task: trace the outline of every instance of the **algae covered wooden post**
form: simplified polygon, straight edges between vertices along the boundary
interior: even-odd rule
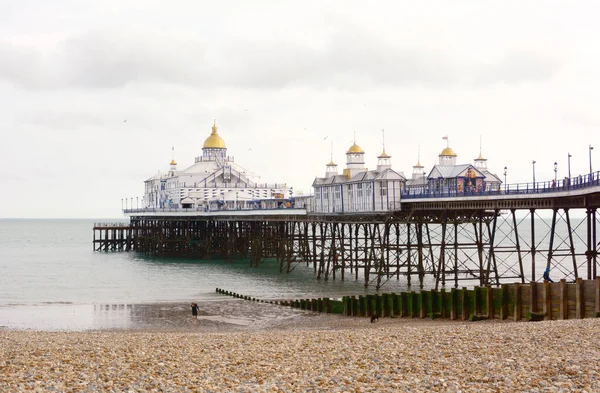
[[[486,294],[487,312],[487,316],[490,320],[495,318],[495,314],[494,293],[493,289],[491,286],[487,286],[486,289]]]
[[[500,319],[504,320],[508,318],[508,314],[509,292],[509,288],[507,284],[502,284],[501,287],[501,302],[500,315]]]
[[[456,288],[451,288],[450,295],[450,319],[452,320],[456,320],[457,318],[457,310],[458,296],[458,292]]]
[[[466,287],[462,287],[462,295],[461,300],[462,306],[462,310],[461,316],[462,320],[468,320],[469,316],[469,307],[470,309],[469,300],[469,295],[468,291]]]

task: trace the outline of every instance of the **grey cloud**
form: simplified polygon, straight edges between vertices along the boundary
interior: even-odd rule
[[[197,39],[186,39],[154,33],[135,32],[119,33],[95,32],[73,37],[61,44],[55,52],[39,52],[31,48],[17,47],[0,43],[0,77],[27,88],[81,87],[86,88],[114,88],[137,82],[156,82],[205,88],[220,87],[275,88],[291,86],[329,87],[351,89],[374,86],[422,85],[426,86],[491,84],[499,82],[518,83],[531,80],[536,81],[550,78],[560,66],[560,62],[553,58],[533,53],[516,52],[507,54],[503,60],[495,64],[484,65],[478,64],[465,65],[460,62],[461,54],[444,51],[405,45],[373,35],[358,26],[344,26],[328,36],[322,47],[316,48],[300,43],[274,39],[260,42],[240,38],[232,39],[228,42],[207,44]]]

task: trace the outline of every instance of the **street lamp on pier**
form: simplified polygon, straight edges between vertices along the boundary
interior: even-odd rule
[[[506,194],[507,186],[507,166],[505,166],[504,169],[504,180],[505,188],[505,192]]]
[[[533,177],[533,187],[535,190],[535,181],[536,183],[535,176],[535,167],[536,161],[534,160],[532,161]]]
[[[136,210],[139,209],[139,197],[136,197]]]
[[[589,146],[589,161],[590,171],[590,175],[593,172],[592,167],[592,151],[594,147],[590,145]]]
[[[123,209],[123,197],[121,200],[122,204],[121,202],[122,206],[122,211]]]
[[[568,175],[569,179],[571,178],[570,161],[570,160],[572,156],[569,152],[568,154]]]
[[[558,165],[557,162],[554,162],[554,168],[555,176],[554,180],[556,184],[557,181],[557,169]]]

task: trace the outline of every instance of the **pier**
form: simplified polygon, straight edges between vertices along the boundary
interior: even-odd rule
[[[346,213],[313,213],[310,208],[224,210],[209,212],[190,209],[129,209],[124,212],[130,216],[130,224],[122,226],[100,225],[94,227],[94,249],[98,251],[132,251],[155,256],[182,256],[209,259],[247,258],[251,266],[257,267],[267,259],[276,260],[281,272],[292,272],[297,264],[312,266],[317,280],[362,280],[365,286],[383,287],[388,280],[404,278],[411,285],[424,286],[425,281],[430,280],[436,289],[450,285],[457,288],[462,281],[482,286],[542,281],[542,272],[549,266],[555,280],[595,279],[598,272],[598,208],[600,204],[600,186],[596,172],[594,181],[575,185],[553,186],[507,187],[505,192],[487,192],[468,194],[411,194],[402,199],[398,209],[386,212]],[[549,217],[540,221],[540,214]]]

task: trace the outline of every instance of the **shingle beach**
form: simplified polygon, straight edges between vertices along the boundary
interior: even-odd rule
[[[197,331],[131,331],[51,332],[0,330],[0,392],[36,391],[77,392],[447,392],[600,392],[600,319],[539,322],[447,322],[386,319],[372,325],[365,319],[320,316],[261,330],[211,332]]]

